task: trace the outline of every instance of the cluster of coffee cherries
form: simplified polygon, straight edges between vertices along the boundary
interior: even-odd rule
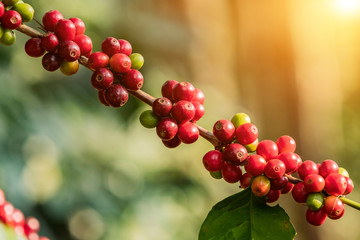
[[[22,22],[27,22],[32,20],[34,15],[34,10],[31,5],[19,0],[4,0],[0,2],[0,43],[8,46],[14,44],[16,40],[16,35],[14,31],[16,29],[20,26]]]
[[[332,219],[339,219],[344,213],[344,205],[339,197],[350,193],[353,189],[354,185],[346,170],[340,167],[332,160],[325,160],[321,164],[317,164],[309,160],[303,162],[299,155],[295,153],[296,145],[294,139],[286,135],[280,137],[276,142],[269,140],[258,141],[258,131],[255,125],[252,124],[248,115],[243,113],[238,113],[230,121],[222,119],[216,122],[213,128],[213,135],[222,143],[216,149],[206,153],[203,158],[203,164],[213,177],[219,179],[223,178],[226,182],[233,183],[240,182],[240,186],[243,188],[251,187],[253,194],[260,197],[266,196],[266,202],[271,203],[277,201],[281,194],[285,194],[291,192],[295,201],[299,203],[305,203],[308,207],[306,218],[309,223],[318,226],[324,222],[327,216]],[[297,173],[301,180],[295,178],[290,175]]]
[[[175,80],[168,80],[163,85],[161,89],[162,97],[155,99],[152,105],[152,110],[144,111],[140,116],[140,121],[143,126],[147,128],[156,128],[157,134],[167,148],[174,148],[178,146],[182,143],[189,144],[194,143],[199,137],[199,130],[195,123],[204,115],[205,109],[203,105],[205,100],[205,97],[203,93],[200,89],[194,87],[191,83],[185,82],[178,82]]]
[[[21,210],[15,208],[11,203],[6,201],[4,193],[0,188],[0,221],[1,221],[8,226],[14,229],[15,233],[19,235],[26,236],[28,240],[50,240],[46,237],[39,237],[38,232],[40,228],[40,224],[38,220],[34,217],[29,217],[25,218]]]

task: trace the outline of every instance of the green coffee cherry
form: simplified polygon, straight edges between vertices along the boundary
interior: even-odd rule
[[[313,211],[315,211],[319,210],[323,206],[324,200],[324,199],[321,193],[311,193],[313,194],[309,194],[306,200],[306,204],[309,209]]]
[[[231,121],[235,127],[236,128],[243,124],[248,123],[252,122],[251,121],[250,117],[247,114],[243,113],[239,113],[235,114],[232,118]]]
[[[221,179],[222,178],[222,174],[220,169],[219,171],[212,172],[212,171],[209,172],[211,176],[215,179]]]
[[[4,0],[1,2],[3,2],[5,6],[14,6],[15,4],[19,2],[19,0]]]
[[[144,59],[142,55],[138,53],[133,53],[128,57],[130,57],[131,63],[131,67],[132,69],[136,69],[138,70],[142,67],[144,63]]]
[[[4,31],[4,30],[0,24],[0,40],[2,38]]]
[[[5,45],[9,46],[15,43],[16,39],[16,36],[14,31],[9,29],[5,29],[2,36],[0,40],[0,44],[1,43]]]
[[[157,125],[159,118],[154,114],[152,110],[146,110],[141,114],[139,119],[141,124],[146,128],[155,128]]]
[[[28,22],[32,20],[34,15],[34,10],[32,6],[26,3],[16,3],[14,6],[13,10],[17,11],[21,16],[23,22]]]
[[[247,150],[248,152],[252,152],[256,151],[256,149],[258,145],[258,139],[257,139],[252,143],[244,146]]]
[[[339,174],[340,174],[346,177],[349,177],[349,173],[348,172],[345,168],[341,167],[339,167]]]

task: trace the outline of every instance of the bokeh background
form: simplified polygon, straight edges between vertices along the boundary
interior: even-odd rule
[[[65,0],[59,1],[29,0],[36,10],[35,17],[40,20],[45,12],[52,9],[60,10],[66,18],[81,17],[87,25],[86,34],[93,39],[94,49],[99,51],[102,40],[109,36],[126,39],[132,43],[134,52],[141,52],[146,59],[142,72],[145,78],[144,90],[158,98],[162,83],[169,79],[189,81],[206,93],[206,115],[198,123],[209,130],[217,119],[229,119],[237,112],[247,112],[260,131],[260,139],[275,139],[284,134],[292,135],[298,143],[297,153],[305,160],[310,159],[319,162],[332,158],[348,170],[356,185],[360,184],[360,48],[360,0],[258,0],[254,1],[236,0],[180,0],[176,1],[154,0]],[[91,72],[82,67],[76,76],[66,77],[59,72],[49,73],[41,68],[41,59],[28,58],[23,49],[27,37],[18,32],[16,45],[10,47],[0,46],[0,185],[9,200],[26,214],[38,217],[42,223],[41,234],[56,240],[111,240],[115,239],[138,240],[178,240],[197,239],[198,231],[208,212],[215,203],[238,191],[237,184],[232,185],[211,178],[202,165],[202,155],[211,149],[211,145],[203,139],[192,145],[183,145],[174,150],[165,149],[153,130],[145,129],[138,122],[139,114],[150,107],[132,98],[122,109],[107,108],[98,103],[96,92],[89,84]],[[322,227],[312,227],[305,220],[305,207],[294,202],[290,196],[282,196],[280,203],[287,211],[298,232],[296,239],[360,239],[359,212],[348,207],[343,218],[337,221],[327,220]],[[356,189],[349,197],[360,201],[360,191]]]

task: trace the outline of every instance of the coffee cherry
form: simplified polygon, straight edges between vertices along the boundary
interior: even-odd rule
[[[258,130],[255,125],[254,125],[250,123],[246,123],[241,125],[237,128],[235,133],[237,141],[241,144],[244,145],[250,144],[256,140],[258,136]]]
[[[99,91],[98,92],[98,98],[101,103],[106,106],[108,106],[110,105],[106,102],[104,94],[105,94],[105,90],[101,90]],[[154,128],[156,125],[155,123],[155,125]]]
[[[5,202],[3,206],[2,204],[0,207],[0,218],[3,222],[7,224],[11,224],[13,220],[12,217],[12,215],[15,209],[13,205],[11,203],[7,202]]]
[[[28,40],[25,45],[25,51],[29,56],[34,57],[39,57],[43,55],[44,55],[45,51],[41,44],[41,39],[39,38],[32,38]]]
[[[118,41],[120,45],[120,50],[119,52],[124,54],[128,56],[130,56],[132,52],[132,48],[131,44],[127,41],[123,39],[119,39]]]
[[[270,188],[270,189],[266,196],[267,198],[266,202],[268,203],[272,203],[277,201],[280,197],[281,191],[276,189]]]
[[[200,90],[201,89],[195,88],[195,93],[192,101],[197,102],[203,105],[205,101],[205,97],[204,93]]]
[[[183,123],[192,120],[195,115],[195,109],[192,103],[188,101],[186,101],[182,100],[174,104],[171,110],[171,114],[178,123]]]
[[[279,159],[285,164],[286,168],[286,173],[291,173],[296,172],[299,166],[301,165],[302,161],[300,157],[300,156],[295,153],[291,152],[285,152],[281,153],[275,158]]]
[[[122,86],[119,84],[113,84],[113,85],[106,89],[105,94],[104,94],[106,102],[111,106],[114,107],[121,107],[126,104],[126,103],[128,100],[128,93],[126,89]]]
[[[85,55],[91,52],[93,47],[91,38],[86,35],[76,35],[73,41],[79,46],[80,50],[80,55],[84,56]]]
[[[16,11],[17,12],[21,15],[22,21],[23,22],[28,22],[32,20],[34,15],[34,10],[32,6],[26,3],[20,2],[16,4],[15,4],[12,10]]]
[[[21,0],[3,0],[2,2],[6,5],[4,6],[9,6],[7,7],[13,6]]]
[[[61,42],[60,43],[58,49],[59,55],[64,61],[73,62],[71,61],[76,61],[80,56],[80,49],[78,45],[74,42],[70,40],[66,40]]]
[[[131,66],[131,62],[130,58],[126,55],[121,53],[115,53],[110,59],[110,68],[114,71],[118,73],[124,73],[130,70]]]
[[[79,67],[79,63],[76,59],[76,61],[70,62],[63,61],[60,67],[60,71],[64,74],[68,76],[72,75],[78,72]]]
[[[144,62],[144,58],[141,54],[137,53],[132,53],[129,57],[131,61],[131,67],[132,69],[136,69],[138,70],[143,66]]]
[[[310,193],[313,193],[320,192],[324,189],[325,185],[325,181],[324,179],[321,175],[315,174],[311,174],[307,176],[306,176],[304,180],[305,188],[306,191]]]
[[[235,134],[235,128],[233,124],[230,121],[223,119],[216,122],[213,127],[213,133],[218,140],[224,143],[228,143],[232,141],[233,141]]]
[[[330,174],[333,173],[339,173],[339,168],[336,162],[332,160],[326,160],[322,162],[319,167],[319,174],[325,178]]]
[[[300,182],[296,184],[295,184],[292,190],[292,195],[295,201],[299,203],[305,203],[308,195],[308,193],[305,189],[305,184],[304,182]]]
[[[0,39],[0,43],[4,45],[9,46],[15,43],[16,39],[16,36],[14,31],[10,29],[4,29],[3,32],[2,37]],[[1,25],[0,27],[1,29]]]
[[[245,145],[244,147],[246,148],[248,152],[255,152],[257,148],[259,141],[258,143],[258,139],[256,139],[253,143]]]
[[[205,168],[209,171],[213,172],[221,170],[223,166],[224,161],[223,160],[223,156],[221,152],[217,150],[213,150],[206,153],[203,158],[203,163]]]
[[[25,222],[25,218],[23,213],[18,209],[15,209],[12,215],[12,225],[13,227],[20,226],[24,226]]]
[[[308,209],[306,213],[306,218],[309,223],[315,226],[319,226],[323,224],[326,219],[326,218],[327,215],[323,209],[321,209],[317,211],[313,211],[309,209]]]
[[[211,176],[215,179],[222,179],[222,175],[221,170],[220,171],[210,172],[212,171],[209,172]]]
[[[279,152],[280,154],[284,152],[295,152],[296,147],[296,143],[294,139],[291,137],[287,135],[283,135],[285,136],[281,136],[276,142],[277,146],[278,146]]]
[[[39,235],[36,233],[30,233],[28,237],[28,240],[39,240]]]
[[[9,29],[15,29],[19,27],[21,25],[22,21],[21,15],[17,12],[13,10],[7,10],[9,11],[5,11],[5,12],[1,18],[1,23],[4,28]]]
[[[50,71],[50,72],[55,71],[60,68],[61,65],[63,60],[62,59],[59,55],[54,53],[49,52],[43,56],[42,61],[42,66],[43,66],[45,70]]]
[[[85,30],[85,25],[83,21],[79,18],[71,18],[68,20],[72,21],[75,26],[76,31],[75,36],[84,34]]]
[[[181,140],[176,136],[170,140],[167,141],[163,140],[162,141],[165,147],[166,146],[168,148],[175,148],[181,144]]]
[[[344,210],[344,205],[341,200],[337,197],[333,196],[327,196],[324,202],[324,210],[328,216],[335,217],[341,215]]]
[[[50,51],[51,52],[56,50],[59,44],[59,41],[56,35],[50,32],[48,32],[41,38],[41,42],[42,46],[46,51]]]
[[[347,181],[345,177],[338,173],[330,173],[325,179],[325,190],[329,195],[338,196],[342,195],[345,191],[347,187]]]
[[[294,184],[293,184],[289,182],[288,182],[286,186],[286,188],[285,186],[282,190],[281,188],[281,194],[286,194],[290,192],[290,190],[291,192],[294,186]]]
[[[329,218],[333,220],[335,220],[339,219],[343,216],[345,212],[345,207],[341,214],[337,216],[327,215],[328,217]]]
[[[192,117],[192,122],[196,122],[196,121],[200,120],[205,113],[205,109],[203,105],[201,103],[194,101],[190,102],[194,105],[195,110],[195,114],[193,118]]]
[[[261,197],[267,195],[270,190],[271,185],[270,182],[270,181],[266,176],[260,175],[261,176],[256,176],[253,180],[251,184],[251,189],[254,195]]]
[[[0,189],[0,206],[4,205],[6,201],[4,192]]]
[[[268,162],[268,160],[276,158],[276,157],[278,154],[278,149],[276,143],[270,140],[264,140],[260,142],[259,143],[256,150],[256,152],[257,154],[263,156]]]
[[[348,172],[345,168],[341,167],[339,167],[339,172],[337,172],[345,177],[349,177],[349,173]]]
[[[40,237],[39,240],[51,240],[49,238],[45,237]]]
[[[55,28],[55,25],[58,21],[63,19],[63,15],[59,12],[56,10],[52,10],[46,13],[45,13],[42,19],[43,24],[44,28],[48,31],[54,32]]]
[[[242,175],[242,172],[239,166],[231,165],[224,162],[224,164],[222,170],[221,169],[222,176],[226,182],[231,183],[235,183],[239,181]]]
[[[155,115],[152,110],[146,110],[141,114],[139,118],[141,125],[145,127],[146,128],[155,128],[157,125],[159,120],[158,116]]]
[[[183,143],[188,144],[194,143],[199,137],[199,131],[195,124],[194,124],[190,122],[187,122],[180,124],[178,128],[178,132],[177,135],[178,137]]]
[[[115,54],[118,53],[120,53],[120,45],[117,39],[112,37],[107,37],[102,43],[101,47],[102,51],[110,57]]]
[[[194,97],[195,93],[195,89],[193,85],[191,83],[185,82],[179,82],[173,87],[172,96],[175,102],[182,100],[191,101]]]
[[[348,177],[345,177],[345,178],[347,182],[347,186],[345,192],[342,194],[346,195],[350,193],[351,193],[354,188],[354,184],[352,180]]]
[[[161,139],[166,141],[170,140],[175,137],[178,131],[178,127],[177,123],[173,118],[167,117],[166,118],[162,118],[158,123],[156,127],[157,134]]]
[[[1,1],[0,4],[0,19],[2,17],[5,11],[5,8],[3,3]],[[1,35],[0,37],[1,39]]]
[[[287,177],[284,175],[279,178],[274,179],[270,179],[271,183],[271,187],[275,189],[281,190],[287,186],[289,182],[288,177]]]
[[[251,182],[252,177],[249,173],[245,173],[241,176],[240,181],[240,186],[245,189],[245,188],[249,187],[249,186]]]
[[[54,28],[54,32],[57,36],[59,40],[73,40],[75,36],[76,32],[76,30],[75,26],[71,20],[61,19],[57,21]]]
[[[322,207],[324,202],[324,198],[321,193],[312,193],[307,196],[306,203],[307,206],[310,210],[315,211],[320,210]]]
[[[113,73],[109,70],[105,68],[102,68],[98,69],[92,74],[91,81],[92,86],[96,89],[100,90],[109,88],[113,83],[113,79],[114,79]]]
[[[268,161],[264,169],[264,173],[268,178],[273,179],[279,178],[285,174],[285,172],[286,168],[284,163],[281,160],[277,159],[273,159]]]
[[[122,81],[123,86],[127,89],[130,90],[135,91],[141,89],[141,88],[143,85],[143,75],[138,70],[134,69],[130,69],[129,71],[124,74]]]
[[[38,232],[40,228],[40,224],[38,220],[34,217],[28,217],[27,219],[26,217],[24,228],[25,235],[28,236],[32,233],[36,233]]]
[[[255,176],[261,175],[264,171],[264,169],[267,163],[265,159],[262,156],[254,154],[249,156],[246,161],[245,169],[250,175]]]
[[[303,181],[305,178],[305,177],[311,174],[319,174],[319,170],[318,169],[317,164],[310,160],[306,160],[300,165],[297,171],[299,176]]]
[[[167,80],[162,86],[161,90],[162,96],[167,98],[171,100],[173,103],[174,101],[172,95],[173,90],[174,86],[178,83],[176,80]]]
[[[93,52],[88,58],[88,63],[89,67],[93,70],[96,70],[100,68],[104,68],[108,66],[109,62],[109,58],[108,55],[102,52]]]
[[[225,148],[223,152],[223,156],[224,160],[233,165],[241,165],[244,163],[248,156],[248,154],[245,148],[241,145],[237,143],[234,143],[230,144]]]
[[[158,98],[153,102],[152,109],[155,114],[160,117],[164,117],[169,116],[172,108],[172,103],[169,99],[165,97],[160,97],[162,98]]]
[[[250,117],[247,114],[243,113],[237,113],[232,117],[231,121],[234,125],[236,129],[237,128],[241,125],[247,123],[251,123]]]

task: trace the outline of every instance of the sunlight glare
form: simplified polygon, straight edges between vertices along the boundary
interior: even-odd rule
[[[359,11],[360,5],[360,0],[335,0],[334,5],[334,6],[339,13],[346,14],[346,15],[350,14],[354,14],[354,13]]]

